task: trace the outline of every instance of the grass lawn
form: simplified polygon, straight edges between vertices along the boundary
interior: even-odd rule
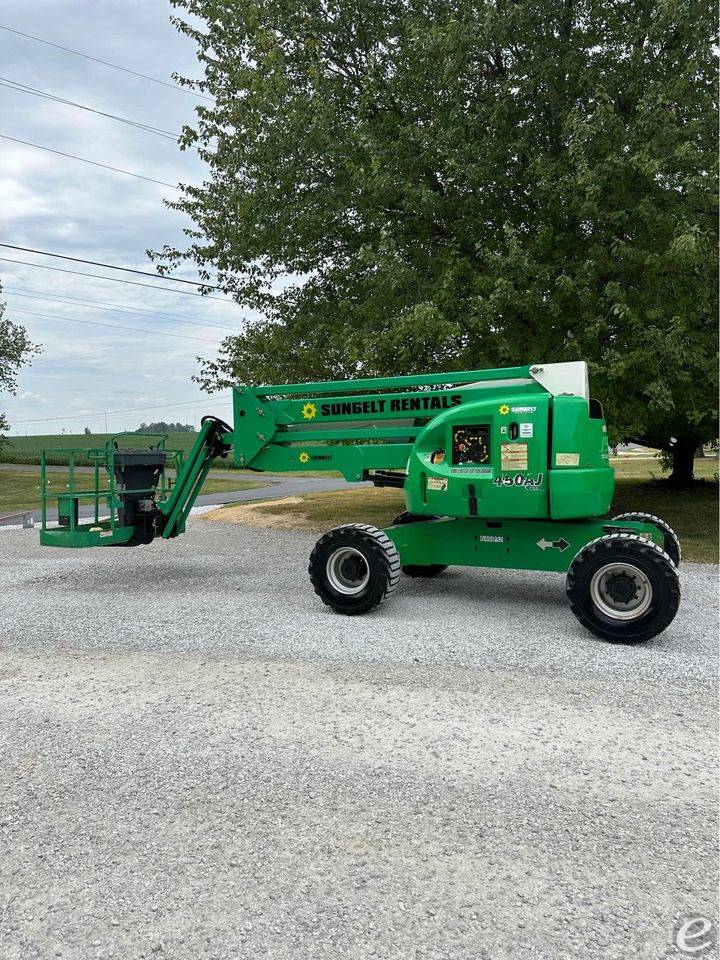
[[[618,477],[611,515],[632,510],[656,515],[666,520],[676,531],[681,541],[684,560],[716,563],[718,559],[718,461],[714,457],[696,461],[696,476],[704,479],[688,491],[679,492],[668,488],[666,481],[654,478],[663,476],[656,460],[614,463]],[[319,533],[344,522],[363,521],[379,527],[387,526],[405,508],[402,490],[368,488],[309,494],[278,500],[260,501],[223,508],[205,515],[204,519],[238,522],[279,529],[291,529]]]
[[[40,508],[40,470],[29,467],[27,471],[17,472],[3,469],[0,463],[0,516],[23,510]],[[265,485],[261,480],[249,480],[233,475],[224,478],[209,477],[203,487],[202,493],[227,492],[259,488]],[[48,473],[49,491],[55,493],[63,492],[66,488],[67,479],[65,473]],[[79,475],[79,480],[85,484],[84,489],[92,489],[93,475]]]

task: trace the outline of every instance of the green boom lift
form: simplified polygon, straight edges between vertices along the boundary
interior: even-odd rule
[[[401,570],[413,577],[434,577],[450,565],[567,572],[567,593],[573,613],[590,631],[611,641],[639,642],[657,635],[669,625],[678,610],[680,545],[672,529],[658,517],[637,512],[608,518],[616,478],[609,461],[606,427],[600,403],[589,396],[586,363],[574,362],[348,381],[235,387],[233,394],[234,426],[208,415],[184,463],[178,452],[166,451],[163,437],[144,449],[137,449],[138,435],[119,434],[104,448],[81,452],[95,465],[92,489],[78,489],[77,450],[67,450],[70,472],[68,487],[60,494],[49,493],[43,459],[41,543],[60,547],[133,546],[180,534],[214,459],[232,453],[237,466],[258,472],[338,470],[345,479],[404,489],[407,509],[384,531],[361,522],[337,527],[321,537],[311,554],[309,568],[311,583],[324,603],[341,614],[361,614],[372,610],[395,590]],[[58,500],[58,526],[47,523],[47,502]],[[91,519],[83,520],[81,503],[91,503]]]

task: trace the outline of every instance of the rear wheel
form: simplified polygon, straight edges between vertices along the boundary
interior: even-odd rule
[[[618,515],[612,518],[613,521],[630,521],[651,524],[657,528],[663,534],[664,544],[663,548],[675,565],[679,567],[681,556],[681,548],[679,540],[673,529],[662,519],[653,515],[642,513],[634,513],[630,512]]]
[[[376,607],[394,591],[400,576],[400,560],[395,546],[387,535],[373,526],[358,523],[338,527],[325,534],[319,539],[310,556],[309,573],[315,591],[324,603],[338,613],[353,615],[367,613]]]
[[[402,570],[407,576],[422,578],[431,578],[438,575],[447,569],[447,565],[436,564],[424,565],[417,565],[411,564],[402,566]],[[431,515],[419,515],[408,512],[403,512],[393,520],[392,526],[429,521],[438,519],[438,517]]]
[[[660,547],[633,534],[610,534],[593,541],[580,551],[571,563],[567,576],[566,589],[573,613],[584,626],[597,635],[612,642],[634,643],[646,641],[662,632],[674,619],[679,606],[680,588],[676,569],[670,558]]]

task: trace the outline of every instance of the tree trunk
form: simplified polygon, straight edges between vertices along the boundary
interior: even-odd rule
[[[694,457],[699,444],[699,437],[692,435],[686,435],[678,438],[672,449],[673,460],[672,471],[668,482],[675,487],[686,487],[691,485],[694,479]]]

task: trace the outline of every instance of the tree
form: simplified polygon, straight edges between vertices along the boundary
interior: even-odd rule
[[[84,429],[84,435],[91,435],[92,433],[92,431],[90,427],[86,426]]]
[[[4,391],[12,394],[16,394],[17,373],[22,364],[29,363],[32,354],[38,352],[39,348],[29,340],[25,328],[12,322],[4,317],[5,304],[0,304],[0,392]],[[0,412],[0,449],[7,439],[2,435],[10,426],[4,413]]]
[[[179,422],[175,423],[168,423],[162,421],[147,424],[143,422],[135,432],[138,433],[167,433],[186,432],[188,433],[195,432],[195,426],[188,424],[183,424]]]
[[[270,381],[395,373],[587,358],[596,395],[605,402],[612,443],[631,440],[655,446],[673,456],[673,482],[691,481],[693,452],[701,441],[717,437],[716,292],[715,288],[717,147],[712,43],[717,15],[713,4],[694,0],[383,0],[319,2],[315,0],[172,0],[193,17],[176,25],[196,42],[206,78],[200,85],[216,105],[198,108],[198,122],[183,131],[182,147],[196,147],[210,169],[207,181],[172,204],[193,220],[188,249],[156,252],[162,272],[190,258],[207,281],[214,272],[225,290],[264,316],[224,342],[217,359],[205,362],[198,380],[208,390],[237,380]]]

